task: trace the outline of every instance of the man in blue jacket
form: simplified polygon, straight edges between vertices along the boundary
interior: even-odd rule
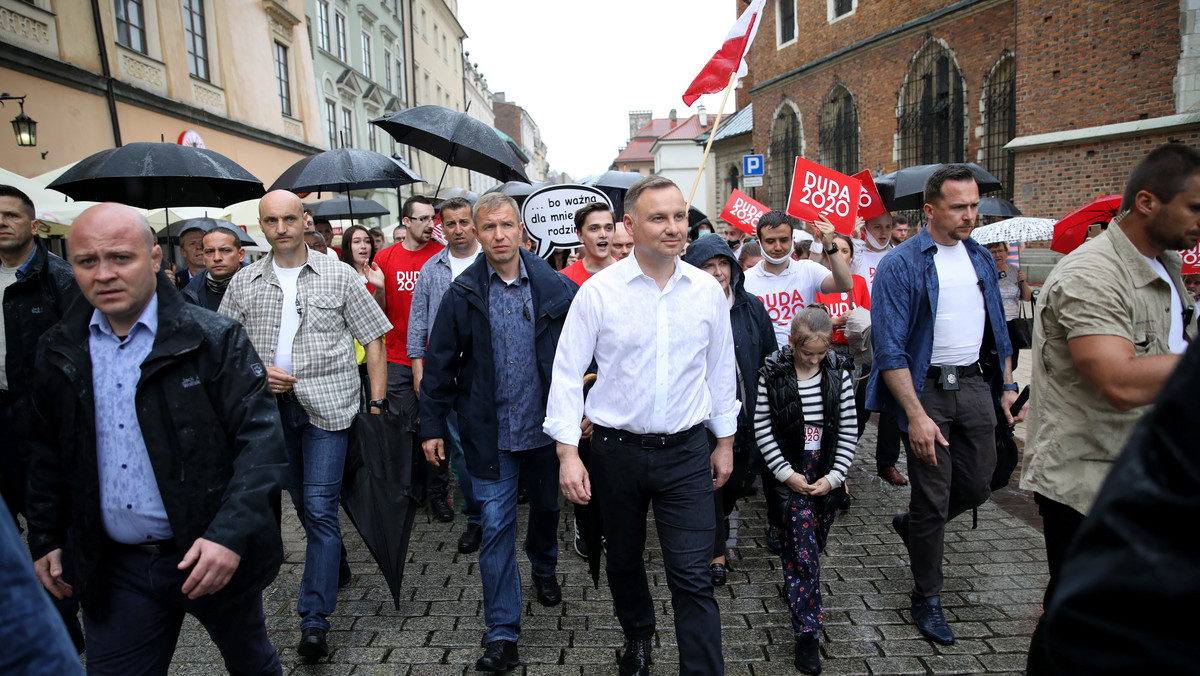
[[[558,463],[554,441],[542,431],[554,357],[564,320],[577,287],[540,258],[521,248],[522,225],[514,199],[500,193],[485,194],[474,206],[473,218],[484,255],[451,283],[436,316],[425,355],[420,402],[421,435],[426,459],[435,466],[445,461],[446,418],[453,409],[463,421],[462,440],[466,463],[481,509],[483,537],[479,555],[487,629],[485,654],[476,663],[477,671],[502,672],[518,665],[517,643],[523,606],[515,549],[518,480],[522,478],[529,496],[529,524],[525,546],[539,603],[550,607],[561,602],[561,589],[556,578],[558,518]]]
[[[912,487],[909,512],[895,516],[892,525],[908,548],[914,580],[911,611],[920,633],[945,646],[956,640],[945,620],[940,600],[945,525],[952,518],[983,503],[990,494],[990,480],[996,465],[994,433],[996,424],[993,397],[983,367],[989,363],[1001,368],[989,375],[1002,392],[1001,401],[1010,425],[1013,421],[1007,411],[1018,396],[1011,374],[1011,351],[994,260],[986,249],[969,238],[978,218],[979,190],[969,168],[959,164],[941,167],[927,179],[924,196],[927,227],[894,249],[879,263],[873,288],[872,313],[874,355],[866,402],[871,410],[895,413],[904,438]]]

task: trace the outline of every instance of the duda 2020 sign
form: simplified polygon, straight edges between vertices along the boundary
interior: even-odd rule
[[[531,193],[526,199],[521,210],[521,218],[530,237],[535,244],[534,251],[538,256],[545,257],[555,249],[573,249],[581,244],[575,234],[574,215],[578,209],[591,203],[600,202],[612,209],[612,205],[604,193],[594,187],[570,184],[549,185]]]

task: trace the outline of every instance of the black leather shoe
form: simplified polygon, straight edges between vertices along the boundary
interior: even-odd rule
[[[478,524],[468,523],[466,529],[459,539],[457,547],[459,553],[466,554],[476,552],[480,548],[482,537],[482,527]]]
[[[562,601],[561,592],[561,588],[556,575],[545,577],[533,575],[533,583],[538,601],[541,605],[549,607],[557,605]]]
[[[797,636],[795,644],[794,667],[802,673],[815,675],[821,673],[821,669],[819,649],[819,637],[815,634],[802,634]]]
[[[476,671],[485,672],[504,672],[512,669],[519,665],[519,660],[517,646],[515,642],[504,640],[488,642],[482,657],[477,660],[475,667]]]
[[[907,549],[909,545],[909,521],[907,513],[894,515],[892,521],[892,527],[899,536]]]
[[[619,676],[648,676],[651,662],[651,639],[627,639],[624,650],[619,660]]]
[[[297,648],[297,651],[300,656],[310,661],[319,659],[328,656],[329,650],[326,640],[327,631],[317,628],[306,628],[302,630],[302,636]]]
[[[436,519],[441,522],[449,522],[454,520],[454,512],[444,496],[436,495],[430,498],[430,507]]]
[[[709,567],[711,581],[713,586],[724,586],[727,581],[727,571],[726,566],[720,563],[712,563]]]
[[[911,607],[911,611],[914,622],[921,633],[931,640],[942,645],[951,645],[955,644],[955,638],[945,619],[939,596],[932,596],[922,599],[913,599]]]
[[[782,549],[779,528],[774,526],[769,526],[766,535],[766,546],[771,553],[780,554]]]

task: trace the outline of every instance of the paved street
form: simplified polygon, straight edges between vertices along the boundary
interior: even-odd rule
[[[908,489],[886,485],[874,475],[874,425],[868,426],[849,478],[855,506],[835,522],[822,563],[826,620],[823,669],[825,674],[892,674],[1017,673],[1021,670],[1046,579],[1042,538],[1029,519],[1031,500],[1010,488],[979,510],[979,528],[972,531],[969,514],[952,523],[947,531],[944,605],[959,642],[942,648],[922,639],[909,621],[907,590],[912,586],[905,549],[890,527],[890,516],[906,507]],[[441,525],[422,513],[417,516],[400,610],[394,610],[381,575],[347,519],[343,518],[354,579],[341,593],[329,640],[333,652],[328,663],[300,666],[294,647],[299,637],[294,607],[303,563],[303,533],[290,508],[284,518],[286,561],[277,582],[264,594],[268,625],[288,674],[472,674],[484,631],[481,595],[476,555],[458,555],[455,545],[465,520]],[[764,547],[765,505],[759,493],[734,514],[729,584],[716,590],[723,617],[724,653],[729,674],[792,674],[793,634],[782,597],[780,561]],[[569,507],[564,512],[559,569],[565,603],[548,609],[533,601],[527,561],[521,560],[527,600],[520,650],[524,674],[615,674],[614,655],[623,641],[604,580],[594,590],[584,562],[569,549]],[[659,630],[654,651],[655,674],[675,674],[677,667],[668,592],[652,527],[648,544],[653,593],[659,601]],[[219,655],[201,627],[189,619],[179,643],[173,674],[223,674]]]

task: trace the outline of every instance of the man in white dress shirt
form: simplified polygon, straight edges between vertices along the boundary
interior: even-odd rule
[[[650,646],[655,630],[654,602],[649,592],[643,558],[647,509],[652,499],[666,574],[671,586],[681,674],[722,675],[720,619],[708,570],[714,526],[711,491],[724,483],[732,470],[732,443],[740,408],[736,396],[734,353],[727,301],[714,277],[679,260],[688,229],[687,206],[676,184],[660,176],[651,176],[637,181],[626,194],[624,223],[634,238],[634,254],[594,275],[581,289],[568,314],[557,348],[544,430],[557,441],[561,487],[566,497],[579,505],[597,499],[607,543],[607,578],[627,644],[620,660],[620,674],[649,674]],[[580,421],[585,415],[594,424],[590,470],[579,459]],[[599,376],[584,406],[581,379],[594,357]],[[718,439],[711,455],[705,427]],[[604,303],[602,298],[623,298],[622,304]]]

